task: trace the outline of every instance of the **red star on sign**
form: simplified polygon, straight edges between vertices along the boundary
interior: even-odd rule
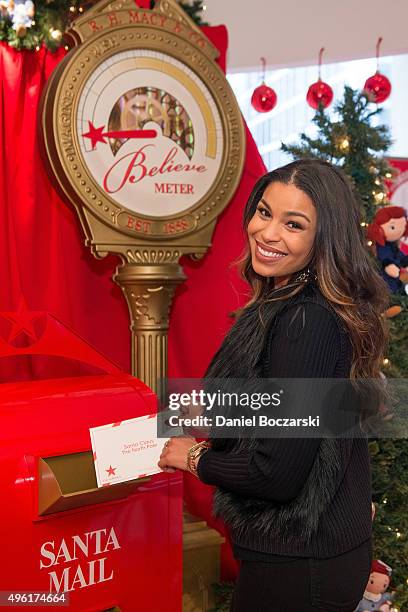
[[[131,139],[129,138],[146,139],[157,138],[157,131],[153,129],[118,130],[103,132],[105,126],[97,128],[93,125],[91,121],[88,121],[89,128],[89,132],[82,134],[83,138],[90,138],[92,145],[92,149],[95,150],[98,142],[107,143],[106,138]]]
[[[91,140],[93,150],[94,149],[96,148],[96,144],[99,142],[106,143],[106,140],[103,133],[105,126],[99,127],[100,128],[95,128],[91,121],[88,121],[89,128],[89,132],[83,134],[83,137],[92,139]]]
[[[115,472],[117,468],[113,468],[110,464],[109,469],[104,470],[107,472],[108,476],[112,476],[116,475]]]
[[[4,318],[12,323],[10,333],[7,340],[10,344],[19,334],[24,333],[30,338],[35,341],[38,339],[33,326],[34,321],[44,314],[41,312],[29,311],[24,296],[22,296],[19,303],[18,310],[14,312],[2,312],[0,313]]]

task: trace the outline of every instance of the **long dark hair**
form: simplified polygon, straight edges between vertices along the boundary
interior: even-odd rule
[[[295,186],[309,196],[315,206],[317,214],[317,229],[311,259],[308,265],[309,273],[299,275],[299,271],[293,274],[287,285],[279,290],[273,288],[273,278],[259,276],[253,269],[249,245],[240,261],[241,273],[252,289],[251,299],[237,314],[237,320],[208,368],[206,376],[222,377],[230,374],[233,367],[237,370],[235,375],[244,377],[242,354],[242,347],[253,362],[245,365],[254,365],[260,354],[262,340],[268,320],[279,310],[278,304],[271,307],[272,302],[282,303],[304,289],[315,273],[320,291],[343,321],[349,333],[353,348],[353,354],[350,378],[379,378],[388,339],[388,332],[383,314],[389,304],[389,292],[386,284],[379,274],[369,254],[362,228],[359,206],[348,178],[340,169],[323,160],[303,159],[288,164],[264,175],[257,182],[249,198],[244,212],[243,227],[246,234],[248,225],[266,188],[274,182]],[[225,363],[226,352],[221,349],[229,342],[235,345],[242,358]],[[261,313],[270,313],[267,321]],[[257,311],[257,319],[250,315]]]

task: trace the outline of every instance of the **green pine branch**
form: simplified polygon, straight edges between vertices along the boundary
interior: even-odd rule
[[[387,125],[372,126],[373,118],[379,116],[383,110],[378,107],[374,109],[366,94],[345,86],[344,97],[334,107],[336,120],[332,119],[327,111],[320,105],[312,120],[317,130],[317,137],[311,137],[302,132],[297,144],[282,144],[282,151],[292,155],[295,159],[308,158],[324,159],[344,169],[351,179],[361,206],[364,221],[370,222],[374,216],[382,193],[386,193],[385,179],[394,172],[384,157],[392,142]]]
[[[203,0],[198,0],[186,1],[178,0],[180,5],[191,19],[199,26],[206,26],[210,24],[202,19],[202,14],[204,10],[205,4]]]

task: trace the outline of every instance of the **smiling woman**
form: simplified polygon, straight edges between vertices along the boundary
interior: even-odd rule
[[[251,251],[253,269],[260,276],[274,276],[274,287],[285,285],[293,273],[306,265],[311,257],[316,231],[317,220],[316,210],[311,199],[303,192],[293,185],[273,181],[266,189],[247,228],[249,243]]]
[[[241,263],[242,273],[252,288],[252,297],[237,314],[237,319],[206,371],[207,384],[225,384],[220,379],[244,379],[254,385],[259,378],[311,379],[316,378],[379,379],[387,335],[382,314],[388,304],[388,291],[369,256],[360,224],[359,209],[349,182],[339,169],[320,160],[300,160],[266,174],[256,184],[246,206],[243,223],[249,241]],[[293,438],[270,437],[263,439],[211,439],[211,447],[187,438],[171,439],[162,453],[159,465],[163,468],[189,469],[203,482],[217,487],[214,508],[230,529],[235,555],[241,564],[232,606],[232,612],[353,612],[361,599],[369,576],[372,554],[372,518],[370,461],[367,437],[361,429],[354,437],[309,437],[304,433]],[[368,411],[378,412],[381,390],[371,403],[361,404],[360,423]],[[316,397],[304,394],[302,404],[314,406]],[[339,575],[348,577],[339,582]]]

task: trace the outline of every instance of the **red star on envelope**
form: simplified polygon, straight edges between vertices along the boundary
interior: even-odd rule
[[[13,312],[0,312],[1,316],[8,320],[12,325],[7,341],[11,343],[19,334],[24,333],[30,338],[35,341],[37,340],[37,336],[33,324],[34,321],[44,314],[40,311],[29,311],[24,297],[21,297],[17,311]]]
[[[113,468],[110,464],[109,469],[104,470],[107,472],[108,476],[114,476],[115,474],[115,472],[117,468]]]

